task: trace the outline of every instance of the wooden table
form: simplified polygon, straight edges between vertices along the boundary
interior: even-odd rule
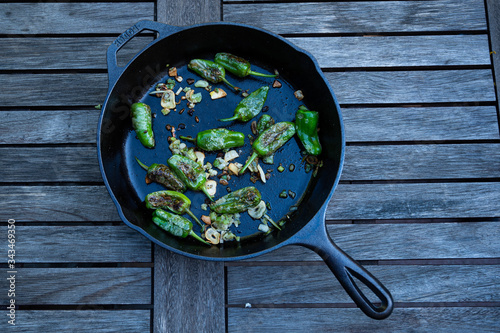
[[[500,6],[497,0],[380,1],[249,1],[183,0],[85,2],[81,1],[18,1],[0,4],[1,163],[0,184],[2,226],[0,236],[2,252],[0,292],[2,332],[307,332],[500,332],[500,146],[498,114],[498,79],[500,71]],[[396,304],[393,315],[382,322],[367,318],[357,309],[317,255],[303,248],[287,247],[249,261],[217,263],[188,259],[155,246],[121,222],[101,179],[96,156],[96,131],[99,112],[94,106],[102,103],[107,91],[106,48],[120,33],[142,18],[181,26],[219,20],[246,23],[276,32],[315,55],[342,105],[347,141],[344,173],[327,211],[327,228],[337,244],[375,274],[393,294]],[[152,38],[136,37],[120,54],[122,64]],[[8,225],[15,225],[15,266],[8,266]],[[15,327],[8,323],[9,303],[15,301]],[[15,276],[15,296],[9,294],[11,274]]]

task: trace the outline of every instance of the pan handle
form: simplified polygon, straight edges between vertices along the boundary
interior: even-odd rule
[[[306,247],[316,252],[324,261],[359,308],[368,316],[374,319],[385,319],[393,312],[393,300],[389,291],[369,272],[337,246],[332,240],[328,234],[324,222],[324,212],[315,217],[317,223],[310,221],[306,226],[312,226],[311,230],[300,230],[305,232],[301,234],[300,239],[296,244]],[[380,300],[380,305],[373,304],[358,286],[357,281],[361,282],[371,290]]]
[[[122,47],[139,33],[144,30],[149,30],[158,33],[157,38],[146,46],[144,49],[149,47],[157,40],[172,34],[183,29],[182,27],[173,26],[154,21],[146,20],[142,20],[133,25],[118,36],[108,48],[107,53],[107,60],[109,83],[110,88],[115,84],[119,77],[126,67],[118,66],[116,54]]]

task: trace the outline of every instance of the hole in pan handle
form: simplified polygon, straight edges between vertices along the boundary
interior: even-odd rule
[[[345,290],[360,309],[368,316],[374,319],[385,319],[392,313],[394,304],[390,292],[369,272],[336,245],[331,239],[327,232],[324,222],[324,211],[323,214],[317,214],[315,218],[308,223],[305,229],[301,230],[300,234],[294,243],[308,248],[316,252],[324,261],[336,277]],[[380,299],[380,305],[373,303],[358,286],[356,282],[360,282],[370,289]]]
[[[111,88],[118,79],[120,75],[127,66],[122,67],[117,65],[117,52],[128,42],[136,36],[139,32],[146,30],[152,31],[157,33],[157,37],[147,45],[144,49],[149,47],[158,40],[184,29],[181,27],[168,25],[163,23],[147,20],[142,20],[133,25],[118,36],[108,48],[107,53],[107,61],[109,80],[109,87]]]

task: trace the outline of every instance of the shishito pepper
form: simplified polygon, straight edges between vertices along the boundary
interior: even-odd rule
[[[253,161],[257,157],[265,157],[269,156],[273,154],[281,147],[292,138],[295,133],[295,124],[291,122],[280,122],[273,125],[259,135],[252,145],[253,151],[251,156],[243,167],[240,171],[240,174],[243,174],[246,169]]]
[[[206,177],[205,172],[201,166],[196,162],[187,157],[177,154],[170,157],[167,161],[168,165],[187,187],[188,189],[196,191],[201,191],[205,193],[207,197],[213,200],[207,190],[205,186],[206,181],[207,181]]]
[[[206,151],[214,151],[238,147],[244,146],[245,135],[243,133],[234,131],[228,130],[224,128],[217,128],[215,129],[211,129],[199,132],[194,139],[188,137],[180,136],[180,138],[195,143],[197,147]]]
[[[226,70],[239,77],[245,77],[249,75],[264,77],[275,77],[278,75],[266,74],[252,71],[250,62],[242,58],[229,53],[216,53],[214,61],[222,66],[226,69]]]
[[[181,214],[179,215],[187,214],[197,222],[200,226],[204,226],[203,225],[196,216],[192,213],[190,209],[191,203],[190,199],[183,194],[179,192],[175,191],[170,191],[167,190],[163,191],[159,191],[153,192],[147,195],[145,199],[146,207],[150,209],[159,209],[157,208],[167,209],[176,214]]]
[[[261,200],[261,195],[259,191],[254,187],[250,186],[232,192],[224,196],[213,203],[210,207],[211,211],[213,211],[219,214],[233,214],[243,212],[250,208],[257,206]]]
[[[228,81],[225,77],[225,69],[220,65],[214,62],[209,60],[199,59],[193,59],[188,63],[188,68],[203,78],[213,83],[218,83],[223,82],[232,88],[237,91],[242,90],[236,87]]]
[[[156,209],[153,215],[152,221],[158,226],[164,230],[175,236],[183,238],[190,236],[205,244],[210,245],[209,243],[204,240],[199,236],[192,230],[193,226],[191,222],[187,219],[182,216],[167,212],[161,209]]]
[[[268,86],[264,86],[256,90],[240,101],[236,108],[234,112],[234,116],[230,118],[220,119],[220,121],[229,121],[238,120],[243,122],[247,122],[259,114],[263,107],[268,95],[269,88]]]
[[[262,133],[263,132],[271,126],[275,124],[275,122],[273,118],[269,115],[267,114],[263,114],[259,119],[257,123],[256,129],[258,134]]]
[[[153,148],[155,145],[154,134],[152,128],[152,117],[151,108],[147,104],[143,103],[134,103],[131,107],[132,125],[140,142],[147,148]]]
[[[309,110],[305,106],[300,106],[296,114],[295,121],[295,125],[297,134],[308,154],[313,155],[319,155],[322,150],[318,135],[318,122],[319,116],[318,112]]]
[[[147,176],[150,180],[158,183],[164,186],[169,189],[180,192],[184,192],[186,190],[186,186],[184,184],[175,174],[169,167],[163,164],[159,164],[155,163],[149,166],[149,167],[144,164],[136,157],[136,160],[143,169],[147,171]]]

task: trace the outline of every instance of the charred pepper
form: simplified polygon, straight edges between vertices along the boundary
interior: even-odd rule
[[[253,151],[251,156],[243,167],[240,171],[240,174],[243,174],[246,169],[253,161],[257,157],[265,157],[269,156],[273,154],[281,147],[292,138],[295,133],[295,124],[291,122],[280,122],[273,125],[259,135],[252,145]]]
[[[163,164],[159,164],[155,163],[149,166],[149,167],[144,164],[136,157],[136,160],[143,169],[147,171],[147,176],[150,180],[158,183],[164,186],[169,189],[180,192],[184,192],[186,190],[186,186],[184,184],[175,174],[169,167]]]
[[[164,230],[177,237],[186,238],[187,236],[191,236],[204,244],[211,245],[204,240],[199,236],[192,230],[193,226],[191,222],[187,219],[182,216],[167,212],[161,209],[156,209],[154,213],[152,219],[155,224]]]
[[[262,109],[267,98],[269,87],[267,86],[263,86],[253,92],[242,100],[237,106],[234,112],[234,116],[230,118],[220,119],[220,121],[229,121],[238,120],[244,122],[246,122],[258,115]]]
[[[132,125],[140,142],[147,148],[153,148],[155,145],[154,134],[152,128],[152,117],[151,108],[147,104],[141,103],[135,103],[131,105]]]
[[[225,69],[220,65],[216,63],[209,60],[199,59],[193,59],[188,63],[188,68],[203,78],[213,83],[218,83],[223,82],[235,90],[240,91],[241,89],[236,87],[225,79]]]
[[[211,211],[213,211],[219,214],[231,214],[243,212],[250,208],[257,206],[261,200],[261,195],[259,191],[254,187],[250,186],[235,191],[228,194],[219,199],[213,203],[210,207]]]
[[[264,77],[275,77],[278,75],[266,74],[252,71],[250,62],[242,58],[229,53],[216,53],[214,61],[222,66],[228,71],[239,77],[245,77],[249,75]]]
[[[197,147],[206,151],[214,151],[244,146],[245,135],[243,133],[234,131],[228,130],[224,128],[217,128],[215,129],[211,129],[199,132],[194,139],[192,138],[181,136],[179,138],[195,143]]]
[[[295,124],[297,135],[302,143],[308,154],[313,155],[319,155],[322,150],[318,135],[318,122],[319,116],[318,112],[309,110],[305,106],[300,106],[296,114],[295,120]]]
[[[259,134],[263,132],[271,126],[275,124],[275,122],[273,118],[269,115],[267,114],[263,114],[259,119],[257,123],[257,133]]]
[[[187,187],[188,189],[196,191],[201,191],[205,193],[207,197],[213,200],[207,190],[205,186],[206,181],[207,181],[205,173],[202,167],[196,162],[187,157],[177,154],[170,157],[167,162],[168,165]]]
[[[156,209],[158,208],[167,209],[176,214],[181,214],[179,215],[187,214],[197,222],[200,226],[204,226],[190,210],[191,203],[190,199],[180,192],[172,191],[164,190],[166,191],[159,191],[153,192],[147,195],[145,199],[146,207],[150,209]]]

